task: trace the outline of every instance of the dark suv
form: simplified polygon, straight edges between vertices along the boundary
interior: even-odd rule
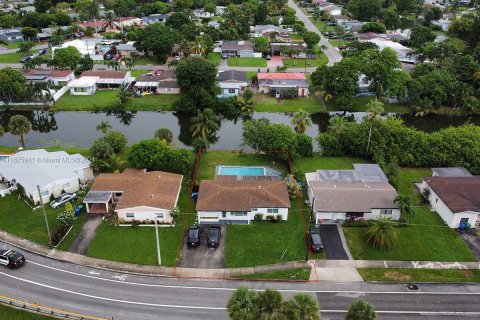
[[[217,226],[213,226],[208,229],[208,238],[207,243],[208,247],[215,248],[217,248],[219,245],[221,234],[221,228]]]
[[[195,247],[200,246],[201,230],[198,225],[194,225],[189,228],[187,236],[187,243],[188,247]]]
[[[315,231],[309,231],[306,236],[307,240],[307,244],[313,252],[319,252],[323,250],[324,248],[321,239],[320,234]]]
[[[17,268],[21,266],[25,263],[25,258],[22,254],[12,250],[0,250],[0,265],[4,265],[10,268],[11,269]]]

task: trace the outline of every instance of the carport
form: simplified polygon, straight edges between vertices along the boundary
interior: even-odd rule
[[[112,192],[100,191],[90,191],[84,199],[83,203],[86,205],[87,213],[104,214],[108,213],[109,206],[112,196]]]

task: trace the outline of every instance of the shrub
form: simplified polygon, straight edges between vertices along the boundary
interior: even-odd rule
[[[280,91],[280,98],[285,99],[292,99],[296,97],[298,93],[297,89],[295,88],[288,88]]]
[[[263,214],[258,213],[254,215],[254,220],[257,221],[261,221],[263,218]]]
[[[67,228],[72,225],[75,220],[76,219],[72,208],[72,210],[68,210],[66,207],[66,210],[62,212],[60,212],[57,216],[57,221],[58,221],[60,225],[67,227]],[[70,207],[73,207],[71,205],[70,203]]]
[[[131,227],[133,228],[137,228],[140,224],[140,221],[138,220],[133,220],[129,223],[131,223]]]
[[[171,222],[175,223],[177,222],[180,212],[180,210],[178,206],[174,207],[170,212],[170,216],[171,216],[173,221]]]
[[[309,136],[305,134],[301,133],[303,134],[297,134],[296,138],[297,142],[297,150],[298,154],[302,157],[312,157],[313,155],[313,139]]]
[[[267,215],[266,217],[266,221],[267,220],[271,222],[276,221],[276,219],[274,215]]]
[[[100,139],[95,140],[92,145],[90,149],[90,156],[94,158],[102,160],[106,160],[110,158],[114,153],[114,149],[113,148],[108,141],[103,138],[98,138]]]
[[[169,144],[173,141],[173,135],[172,131],[167,128],[159,128],[155,133],[155,138],[165,141],[168,145]]]
[[[276,222],[280,222],[284,220],[283,219],[282,214],[281,216],[280,214],[276,216]]]
[[[119,131],[109,131],[104,137],[103,139],[108,143],[109,143],[115,153],[121,152],[126,146],[128,142],[128,137],[127,139],[126,135]]]
[[[58,245],[67,232],[69,228],[69,227],[62,225],[60,225],[54,232],[52,235],[51,242],[52,242],[52,246],[54,246]]]

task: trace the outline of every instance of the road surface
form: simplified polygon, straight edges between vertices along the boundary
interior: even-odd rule
[[[321,33],[309,19],[297,4],[292,0],[288,0],[288,4],[291,8],[295,9],[297,18],[304,23],[307,30],[312,31],[318,34],[321,39],[319,45],[323,45],[327,48],[323,52],[327,57],[329,61],[327,65],[332,65],[336,62],[341,61],[342,57],[339,51],[334,47],[330,43]]]
[[[118,320],[153,319],[172,320],[187,319],[227,319],[226,303],[235,288],[242,285],[261,290],[268,287],[280,290],[286,299],[299,292],[306,292],[318,298],[322,308],[322,319],[344,319],[346,307],[357,298],[363,298],[375,304],[379,314],[379,319],[449,319],[480,318],[480,306],[477,302],[480,295],[480,285],[421,285],[419,292],[409,292],[404,284],[328,283],[249,282],[178,279],[129,275],[99,270],[57,261],[31,253],[24,253],[29,261],[19,270],[0,269],[0,294],[44,306],[100,317]],[[0,242],[0,248],[6,248],[4,244]]]

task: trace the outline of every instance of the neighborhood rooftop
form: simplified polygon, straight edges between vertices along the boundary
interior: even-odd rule
[[[472,175],[468,170],[462,167],[450,167],[446,168],[432,168],[433,176],[450,177],[471,177]]]
[[[287,73],[289,72],[281,73],[277,73],[259,72],[257,76],[258,76],[258,80],[306,80],[305,74],[303,73]]]
[[[350,182],[354,183],[363,182],[387,182],[388,180],[380,167],[376,164],[353,164],[354,170],[317,170],[316,173],[317,179],[322,182]]]
[[[247,82],[247,76],[245,72],[234,70],[231,70],[227,71],[219,72],[218,76],[218,80],[224,82]]]
[[[458,177],[436,176],[432,177],[424,178],[424,180],[437,196],[442,199],[446,206],[454,213],[469,211],[473,211],[480,212],[480,176],[468,176]]]

